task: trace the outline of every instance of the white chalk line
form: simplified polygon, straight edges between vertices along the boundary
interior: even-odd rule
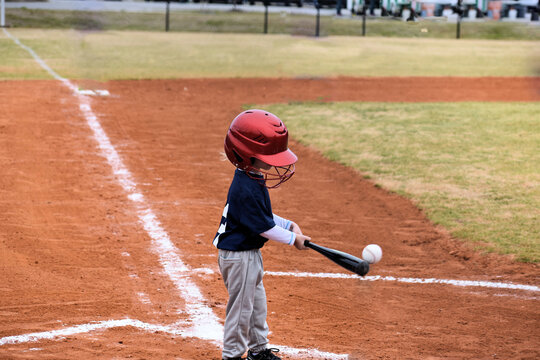
[[[439,284],[466,287],[479,287],[500,289],[517,290],[540,292],[540,287],[532,285],[511,283],[509,282],[498,282],[474,280],[441,279],[433,278],[410,278],[387,276],[378,276],[380,275],[362,277],[358,275],[339,273],[322,273],[300,272],[285,272],[265,271],[265,276],[293,277],[308,278],[320,278],[343,279],[355,279],[363,281],[382,281],[397,282],[419,284]],[[214,270],[210,268],[194,268],[193,272],[206,275],[215,274]]]
[[[419,284],[440,284],[464,287],[479,287],[500,289],[519,290],[538,292],[540,292],[540,288],[536,286],[503,282],[478,281],[472,280],[456,280],[448,279],[426,278],[404,278],[389,276],[368,276],[362,277],[357,275],[338,273],[320,273],[298,272],[276,272],[266,271],[264,275],[275,276],[280,276],[322,278],[345,279],[355,279],[363,281],[386,281]]]
[[[178,248],[172,243],[168,234],[162,227],[160,222],[139,191],[131,173],[124,164],[101,125],[91,107],[89,97],[79,92],[77,87],[67,79],[62,77],[52,69],[29,47],[21,43],[18,39],[3,28],[4,33],[18,45],[29,53],[43,69],[69,89],[79,101],[79,107],[99,146],[102,155],[110,165],[118,182],[126,192],[128,197],[135,205],[140,223],[151,238],[152,250],[158,257],[164,271],[175,285],[179,293],[185,300],[185,312],[188,316],[190,322],[184,324],[189,329],[178,331],[187,336],[194,337],[212,342],[220,347],[222,343],[223,326],[211,308],[206,305],[206,300],[191,278],[191,270],[181,259]],[[297,349],[282,347],[282,352],[309,352],[310,355],[317,356],[324,354],[323,358],[334,359],[341,359],[348,358],[348,355],[325,353],[308,349]],[[114,327],[120,326],[113,320]],[[139,324],[138,320],[129,320]],[[122,326],[134,326],[128,324]],[[84,329],[86,325],[80,325]],[[104,326],[108,326],[106,322]]]
[[[125,318],[127,319],[101,321],[67,327],[62,329],[25,334],[5,337],[0,339],[0,346],[37,342],[43,340],[54,340],[63,339],[70,336],[87,333],[94,331],[101,331],[114,328],[133,327],[143,331],[154,333],[158,332],[185,338],[192,338],[189,332],[179,328],[175,325],[170,326],[146,323],[135,319]],[[285,346],[269,344],[272,347],[279,347],[281,352],[291,355],[301,356],[299,355],[314,356],[323,359],[347,359],[349,355],[343,354],[342,355],[320,351],[316,349],[297,349]]]
[[[160,331],[171,332],[173,329],[159,325],[153,325],[136,320],[130,319],[124,319],[120,320],[110,320],[79,325],[56,330],[46,331],[5,337],[0,339],[0,346],[11,344],[18,344],[32,342],[36,342],[42,340],[51,340],[73,335],[91,332],[91,331],[104,330],[113,328],[130,326],[148,331]],[[176,332],[180,330],[174,329]]]
[[[81,89],[77,89],[78,93],[82,95],[95,96],[104,96],[102,97],[110,96],[110,94],[108,90],[99,90]]]
[[[184,338],[193,338],[192,334],[182,329],[180,329],[175,325],[170,326],[146,323],[135,319],[125,318],[127,319],[101,321],[67,327],[62,329],[25,334],[5,337],[0,339],[0,346],[9,345],[13,345],[36,342],[43,340],[56,340],[63,339],[70,336],[87,333],[94,331],[102,331],[114,328],[133,327],[146,332],[155,333],[163,333]],[[298,349],[280,345],[268,344],[272,347],[279,347],[281,352],[286,354],[300,356],[302,355],[314,357],[313,356],[323,359],[348,359],[348,355],[320,351],[316,349]]]

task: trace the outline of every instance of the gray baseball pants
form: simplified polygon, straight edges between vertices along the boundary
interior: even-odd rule
[[[229,251],[219,249],[219,265],[222,276],[229,295],[226,311],[226,317],[224,329],[224,342],[222,354],[223,359],[233,358],[242,356],[248,348],[256,352],[265,349],[268,342],[268,326],[266,322],[267,310],[266,294],[263,284],[263,263],[260,249],[245,251]]]

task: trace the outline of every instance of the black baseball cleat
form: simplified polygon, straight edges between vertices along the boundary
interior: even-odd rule
[[[248,355],[246,360],[281,360],[281,358],[273,354],[279,352],[279,349],[273,348],[268,348],[260,352],[255,355],[251,352],[251,350],[248,351]]]

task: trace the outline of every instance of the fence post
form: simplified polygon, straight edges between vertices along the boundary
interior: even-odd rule
[[[170,6],[170,0],[167,0],[166,5],[166,12],[165,27],[165,31],[168,32],[169,30]]]
[[[457,8],[456,10],[458,18],[457,17],[456,39],[460,39],[461,33],[461,28],[460,30],[461,25],[462,9],[462,0],[458,0],[457,4]]]
[[[5,0],[0,0],[0,27],[5,27]]]
[[[366,2],[367,1],[363,0],[362,11],[363,15],[362,16],[362,36],[365,36],[366,34],[366,15],[367,9]]]
[[[320,29],[320,10],[321,6],[318,1],[319,0],[315,0],[314,3],[315,6],[317,11],[316,16],[316,31],[315,36],[318,37],[319,37]]]
[[[268,10],[269,2],[268,0],[264,0],[263,3],[265,7],[264,20],[264,34],[267,34],[268,32]]]

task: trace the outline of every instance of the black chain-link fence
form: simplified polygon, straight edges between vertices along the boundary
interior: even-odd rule
[[[204,32],[261,33],[286,34],[308,36],[323,36],[334,35],[439,38],[516,39],[540,40],[540,23],[538,19],[538,0],[507,0],[503,1],[473,0],[429,0],[432,2],[421,2],[402,0],[243,0],[190,0],[189,2],[143,1],[136,2],[106,1],[68,1],[44,3],[42,7],[32,7],[25,3],[8,2],[6,14],[6,25],[13,27],[69,28],[95,30],[130,30]],[[78,8],[59,8],[58,4],[64,5],[71,3]]]

